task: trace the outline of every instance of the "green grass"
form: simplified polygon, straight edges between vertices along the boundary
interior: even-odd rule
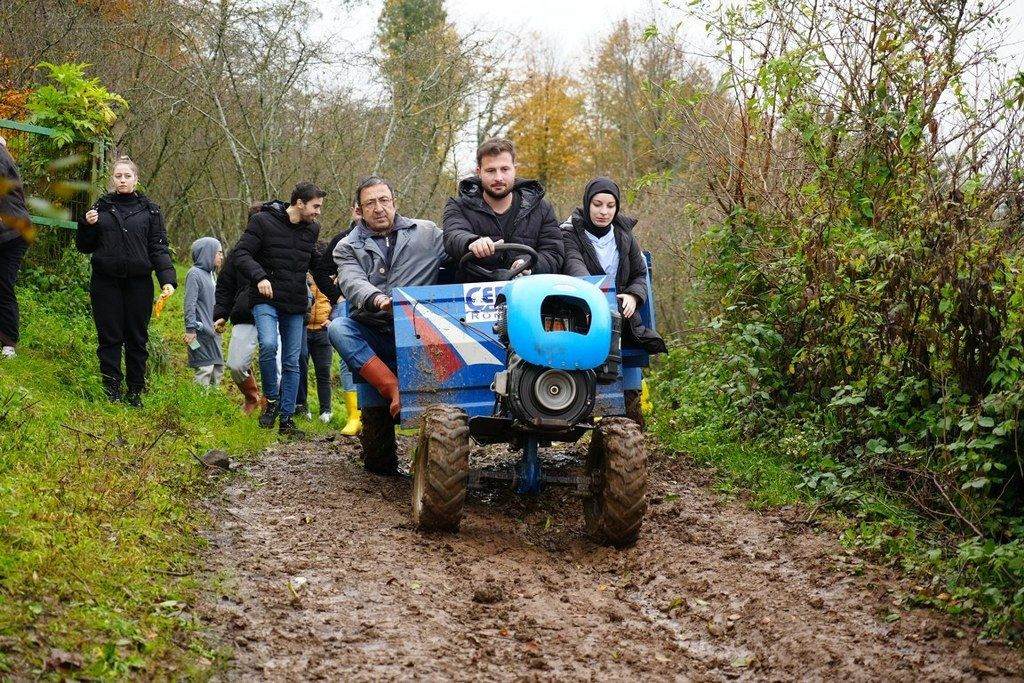
[[[246,420],[240,413],[240,396],[227,377],[224,385],[208,392],[192,383],[181,335],[181,292],[170,299],[162,317],[151,324],[151,379],[143,411],[104,401],[95,354],[95,332],[80,289],[42,295],[30,289],[21,289],[23,339],[16,360],[0,363],[0,675],[58,677],[62,674],[102,679],[201,676],[206,655],[191,613],[200,583],[198,558],[204,546],[199,532],[206,521],[197,502],[217,485],[195,460],[209,448],[225,448],[235,459],[253,456],[273,441],[277,433],[258,429],[254,416]],[[55,672],[44,665],[53,647],[81,658],[81,668]],[[313,434],[329,429],[316,420],[299,424]],[[344,418],[344,410],[336,400],[335,415]]]

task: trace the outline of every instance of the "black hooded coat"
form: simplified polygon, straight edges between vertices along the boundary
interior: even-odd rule
[[[632,231],[637,223],[637,219],[616,213],[611,225],[619,258],[615,279],[617,294],[630,294],[637,298],[637,310],[623,327],[623,346],[642,349],[649,353],[662,353],[668,351],[663,338],[644,324],[638,309],[647,301],[646,263],[638,241]],[[612,185],[595,185],[596,180],[589,183],[584,195],[584,207],[578,207],[562,226],[565,251],[565,261],[562,273],[576,277],[605,274],[591,241],[586,235],[587,229],[598,230],[589,219],[589,208],[591,197],[601,192],[607,192],[619,199],[618,187],[611,181],[606,181]]]

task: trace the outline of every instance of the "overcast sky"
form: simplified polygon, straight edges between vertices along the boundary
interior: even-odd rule
[[[500,3],[481,2],[477,0],[446,0],[445,5],[449,19],[463,32],[478,30],[493,34],[493,40],[500,45],[503,33],[519,36],[537,33],[542,40],[553,48],[557,57],[567,63],[581,60],[587,49],[610,31],[615,22],[624,17],[636,18],[644,23],[656,12],[681,19],[682,15],[665,9],[661,3],[653,0],[508,0]],[[335,0],[314,0],[322,13],[326,28],[344,38],[354,51],[363,51],[372,46],[376,25],[384,0],[372,0],[360,3],[354,10],[340,10]]]
[[[493,40],[500,45],[503,32],[518,36],[537,35],[554,50],[556,56],[566,65],[585,61],[588,50],[610,31],[615,22],[623,18],[636,19],[639,24],[647,24],[654,15],[671,24],[681,23],[684,36],[692,47],[700,51],[707,49],[702,27],[687,19],[683,11],[666,7],[660,0],[506,0],[502,2],[481,2],[477,0],[446,0],[445,5],[449,17],[463,33],[476,29],[493,34]],[[357,0],[357,8],[350,10],[340,9],[338,0],[313,0],[323,15],[324,29],[338,35],[357,53],[371,48],[376,32],[376,25],[384,0]],[[1007,60],[1019,63],[1024,55],[1024,0],[974,0],[1004,3],[1004,13],[1012,20],[1004,33],[1011,39],[1003,51]],[[688,0],[680,0],[674,4],[685,6]]]

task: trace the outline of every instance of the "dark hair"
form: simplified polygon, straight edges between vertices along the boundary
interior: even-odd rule
[[[361,195],[362,191],[370,187],[378,185],[385,185],[391,193],[393,199],[395,195],[394,187],[386,180],[379,176],[372,175],[360,181],[355,191],[354,200],[355,205],[361,205]]]
[[[326,196],[326,192],[311,182],[307,181],[303,181],[296,184],[291,195],[290,203],[294,205],[299,200],[306,202],[310,201],[315,198],[321,198]]]
[[[483,157],[490,156],[496,156],[506,152],[510,154],[514,163],[516,158],[515,149],[513,143],[506,138],[494,137],[483,142],[477,149],[476,156],[477,166],[479,167]]]

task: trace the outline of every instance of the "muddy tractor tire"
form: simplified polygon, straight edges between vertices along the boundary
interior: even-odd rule
[[[397,473],[398,463],[394,421],[387,407],[370,407],[362,410],[361,418],[362,422],[362,428],[359,437],[363,453],[363,460],[366,471],[378,474],[391,475]]]
[[[415,526],[422,530],[456,531],[461,522],[468,480],[470,439],[467,414],[461,409],[451,405],[433,404],[425,410],[422,417],[423,421],[413,463],[412,510],[412,520]]]
[[[642,392],[639,390],[624,390],[626,417],[636,423],[642,433],[646,431],[646,424],[642,406]]]
[[[604,418],[594,430],[588,454],[586,472],[592,479],[592,494],[583,501],[587,531],[600,542],[622,547],[632,544],[638,538],[647,505],[646,492],[648,482],[647,461],[642,433],[634,421],[627,418]]]

